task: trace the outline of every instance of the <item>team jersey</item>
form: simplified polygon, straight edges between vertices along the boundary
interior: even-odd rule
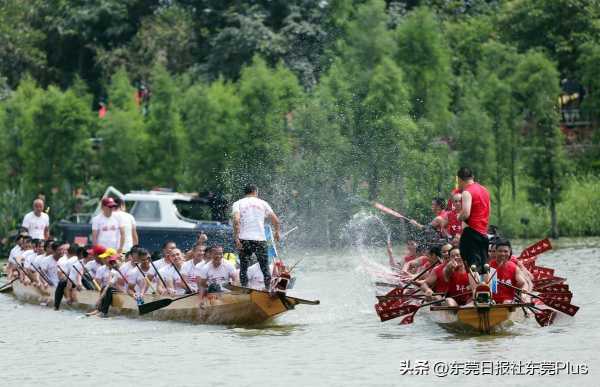
[[[455,210],[447,212],[447,216],[446,233],[451,237],[453,237],[462,233],[462,223],[458,218],[458,214]]]
[[[470,215],[466,222],[470,228],[482,235],[487,235],[490,211],[490,196],[488,190],[477,182],[466,186],[463,190],[469,192],[472,198]]]
[[[198,289],[197,283],[199,271],[197,268],[197,264],[194,263],[193,259],[190,259],[182,264],[180,271],[182,275],[185,279],[192,291],[196,292]]]
[[[446,293],[448,290],[448,282],[445,278],[444,273],[445,264],[441,264],[439,265],[433,269],[433,272],[436,278],[436,282],[434,287],[433,290],[435,293]]]
[[[451,275],[448,281],[448,297],[452,297],[456,301],[458,305],[464,305],[468,302],[471,297],[470,293],[465,294],[468,290],[469,283],[468,278],[468,274],[465,272],[454,271]]]
[[[514,262],[508,261],[503,264],[496,267],[497,277],[499,282],[498,286],[497,291],[493,296],[495,303],[502,303],[506,301],[513,301],[515,296],[515,290],[507,286],[502,285],[501,283],[505,283],[509,285],[516,286],[516,282],[517,266]]]

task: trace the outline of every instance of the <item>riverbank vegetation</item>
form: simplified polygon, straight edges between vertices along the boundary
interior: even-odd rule
[[[311,0],[232,2],[201,0],[102,0],[90,3],[61,0],[4,1],[0,7],[0,148],[4,156],[0,161],[0,234],[7,235],[38,192],[46,196],[53,220],[61,219],[113,184],[122,191],[167,187],[181,191],[220,191],[229,201],[238,198],[243,182],[255,181],[289,225],[304,224],[303,237],[316,243],[336,244],[350,216],[370,201],[377,200],[421,221],[427,219],[432,196],[449,196],[458,165],[469,165],[493,195],[493,220],[508,236],[600,235],[600,226],[592,221],[600,214],[599,130],[600,98],[597,70],[600,66],[600,5],[586,0],[321,1]]]

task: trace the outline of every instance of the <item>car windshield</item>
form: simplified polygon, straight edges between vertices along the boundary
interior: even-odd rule
[[[212,210],[207,201],[193,200],[189,201],[179,200],[175,200],[174,203],[175,204],[179,214],[180,215],[185,218],[200,221],[213,221],[219,219],[214,219]]]
[[[139,200],[135,201],[126,201],[127,208],[137,221],[146,222],[160,222],[161,218],[159,203],[158,201],[146,200]]]

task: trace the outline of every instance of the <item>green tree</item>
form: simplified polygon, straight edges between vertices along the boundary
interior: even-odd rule
[[[558,63],[558,68],[562,77],[573,77],[577,72],[575,67],[579,56],[579,49],[584,42],[600,40],[600,26],[597,21],[600,17],[600,5],[597,1],[581,0],[516,0],[505,2],[499,15],[499,24],[496,28],[507,41],[514,42],[521,51],[534,48],[543,49],[552,59]]]
[[[220,190],[224,189],[223,172],[232,169],[233,156],[236,152],[238,142],[237,138],[242,128],[240,117],[242,110],[241,99],[234,84],[218,79],[209,85],[197,84],[188,89],[183,100],[182,115],[189,148],[189,155],[186,159],[186,176],[185,180],[186,188],[190,190]]]
[[[18,151],[23,163],[23,178],[26,186],[32,194],[40,191],[53,196],[69,195],[76,188],[85,186],[89,178],[88,160],[90,156],[91,149],[89,138],[95,124],[93,114],[83,100],[71,91],[62,92],[55,87],[51,86],[44,92],[39,94],[34,100],[29,102],[33,105],[32,116],[32,125],[23,128],[22,139],[22,145]]]
[[[410,89],[411,107],[411,115],[417,119],[425,118],[435,124],[435,135],[446,135],[447,124],[450,120],[449,106],[450,100],[450,86],[452,79],[452,74],[450,64],[450,53],[439,23],[433,13],[428,8],[418,8],[408,14],[403,22],[398,26],[396,31],[397,51],[396,58],[406,75],[406,80]]]
[[[0,130],[2,133],[2,142],[0,151],[2,152],[4,162],[2,174],[6,178],[5,182],[7,187],[15,190],[20,184],[20,178],[24,171],[24,161],[19,150],[23,144],[24,133],[32,131],[33,125],[33,112],[35,108],[33,101],[36,101],[38,96],[42,91],[31,77],[27,76],[21,81],[19,86],[6,100],[2,101],[2,105],[4,113],[0,125]]]
[[[289,134],[288,117],[293,111],[297,102],[302,96],[302,91],[296,77],[280,63],[275,69],[269,68],[263,59],[255,57],[250,65],[242,70],[239,85],[239,94],[242,104],[240,116],[242,125],[236,140],[235,164],[238,171],[237,175],[243,180],[256,182],[260,186],[269,187],[284,170],[285,161],[290,155],[291,150]]]
[[[523,60],[516,69],[513,82],[515,86],[517,95],[523,109],[524,118],[530,132],[526,165],[527,172],[531,178],[531,184],[528,188],[528,197],[531,202],[549,207],[551,215],[551,235],[555,238],[559,236],[558,223],[556,207],[561,199],[561,194],[564,189],[565,176],[568,166],[564,148],[564,137],[559,128],[559,118],[556,103],[559,92],[558,79],[558,72],[554,64],[543,54],[534,52],[527,53]]]
[[[146,164],[148,138],[145,131],[143,116],[134,99],[135,88],[131,85],[126,71],[122,68],[115,73],[108,88],[109,100],[107,114],[100,122],[97,136],[102,140],[98,157],[99,170],[96,174],[108,184],[116,186],[120,190],[126,191],[144,186],[146,175],[151,166]]]
[[[158,64],[153,68],[150,84],[150,88],[152,95],[146,125],[148,137],[148,144],[145,157],[150,169],[147,174],[151,186],[162,185],[177,189],[183,170],[183,161],[187,154],[183,127],[181,123],[179,104],[181,99],[175,83],[163,65]]]

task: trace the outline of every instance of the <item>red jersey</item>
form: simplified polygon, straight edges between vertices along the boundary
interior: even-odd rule
[[[462,233],[462,222],[458,220],[458,213],[454,210],[447,212],[447,219],[446,232],[449,236],[453,237]]]
[[[514,262],[509,261],[496,268],[498,281],[506,283],[513,286],[516,286],[516,282],[517,266]],[[496,303],[502,303],[506,301],[510,301],[514,300],[515,294],[515,290],[509,287],[499,284],[498,285],[497,292],[493,294],[493,298]]]
[[[448,282],[445,278],[444,273],[445,264],[441,264],[433,269],[433,272],[436,277],[436,282],[434,287],[433,290],[435,293],[446,293],[448,290]]]
[[[468,191],[472,198],[470,215],[466,222],[470,228],[483,235],[487,235],[487,231],[489,222],[490,210],[490,196],[488,190],[477,182],[466,186],[463,191]]]
[[[411,261],[415,259],[417,257],[414,255],[406,255],[404,258],[404,263],[410,262]]]
[[[497,269],[498,264],[496,259],[493,259],[489,261],[490,268],[491,267]],[[517,257],[513,255],[509,260],[509,262],[516,264],[518,263]]]
[[[448,282],[448,297],[452,297],[456,301],[458,305],[465,305],[470,299],[473,296],[469,293],[459,296],[457,295],[467,292],[469,284],[467,272],[462,272],[454,271],[451,276]]]

